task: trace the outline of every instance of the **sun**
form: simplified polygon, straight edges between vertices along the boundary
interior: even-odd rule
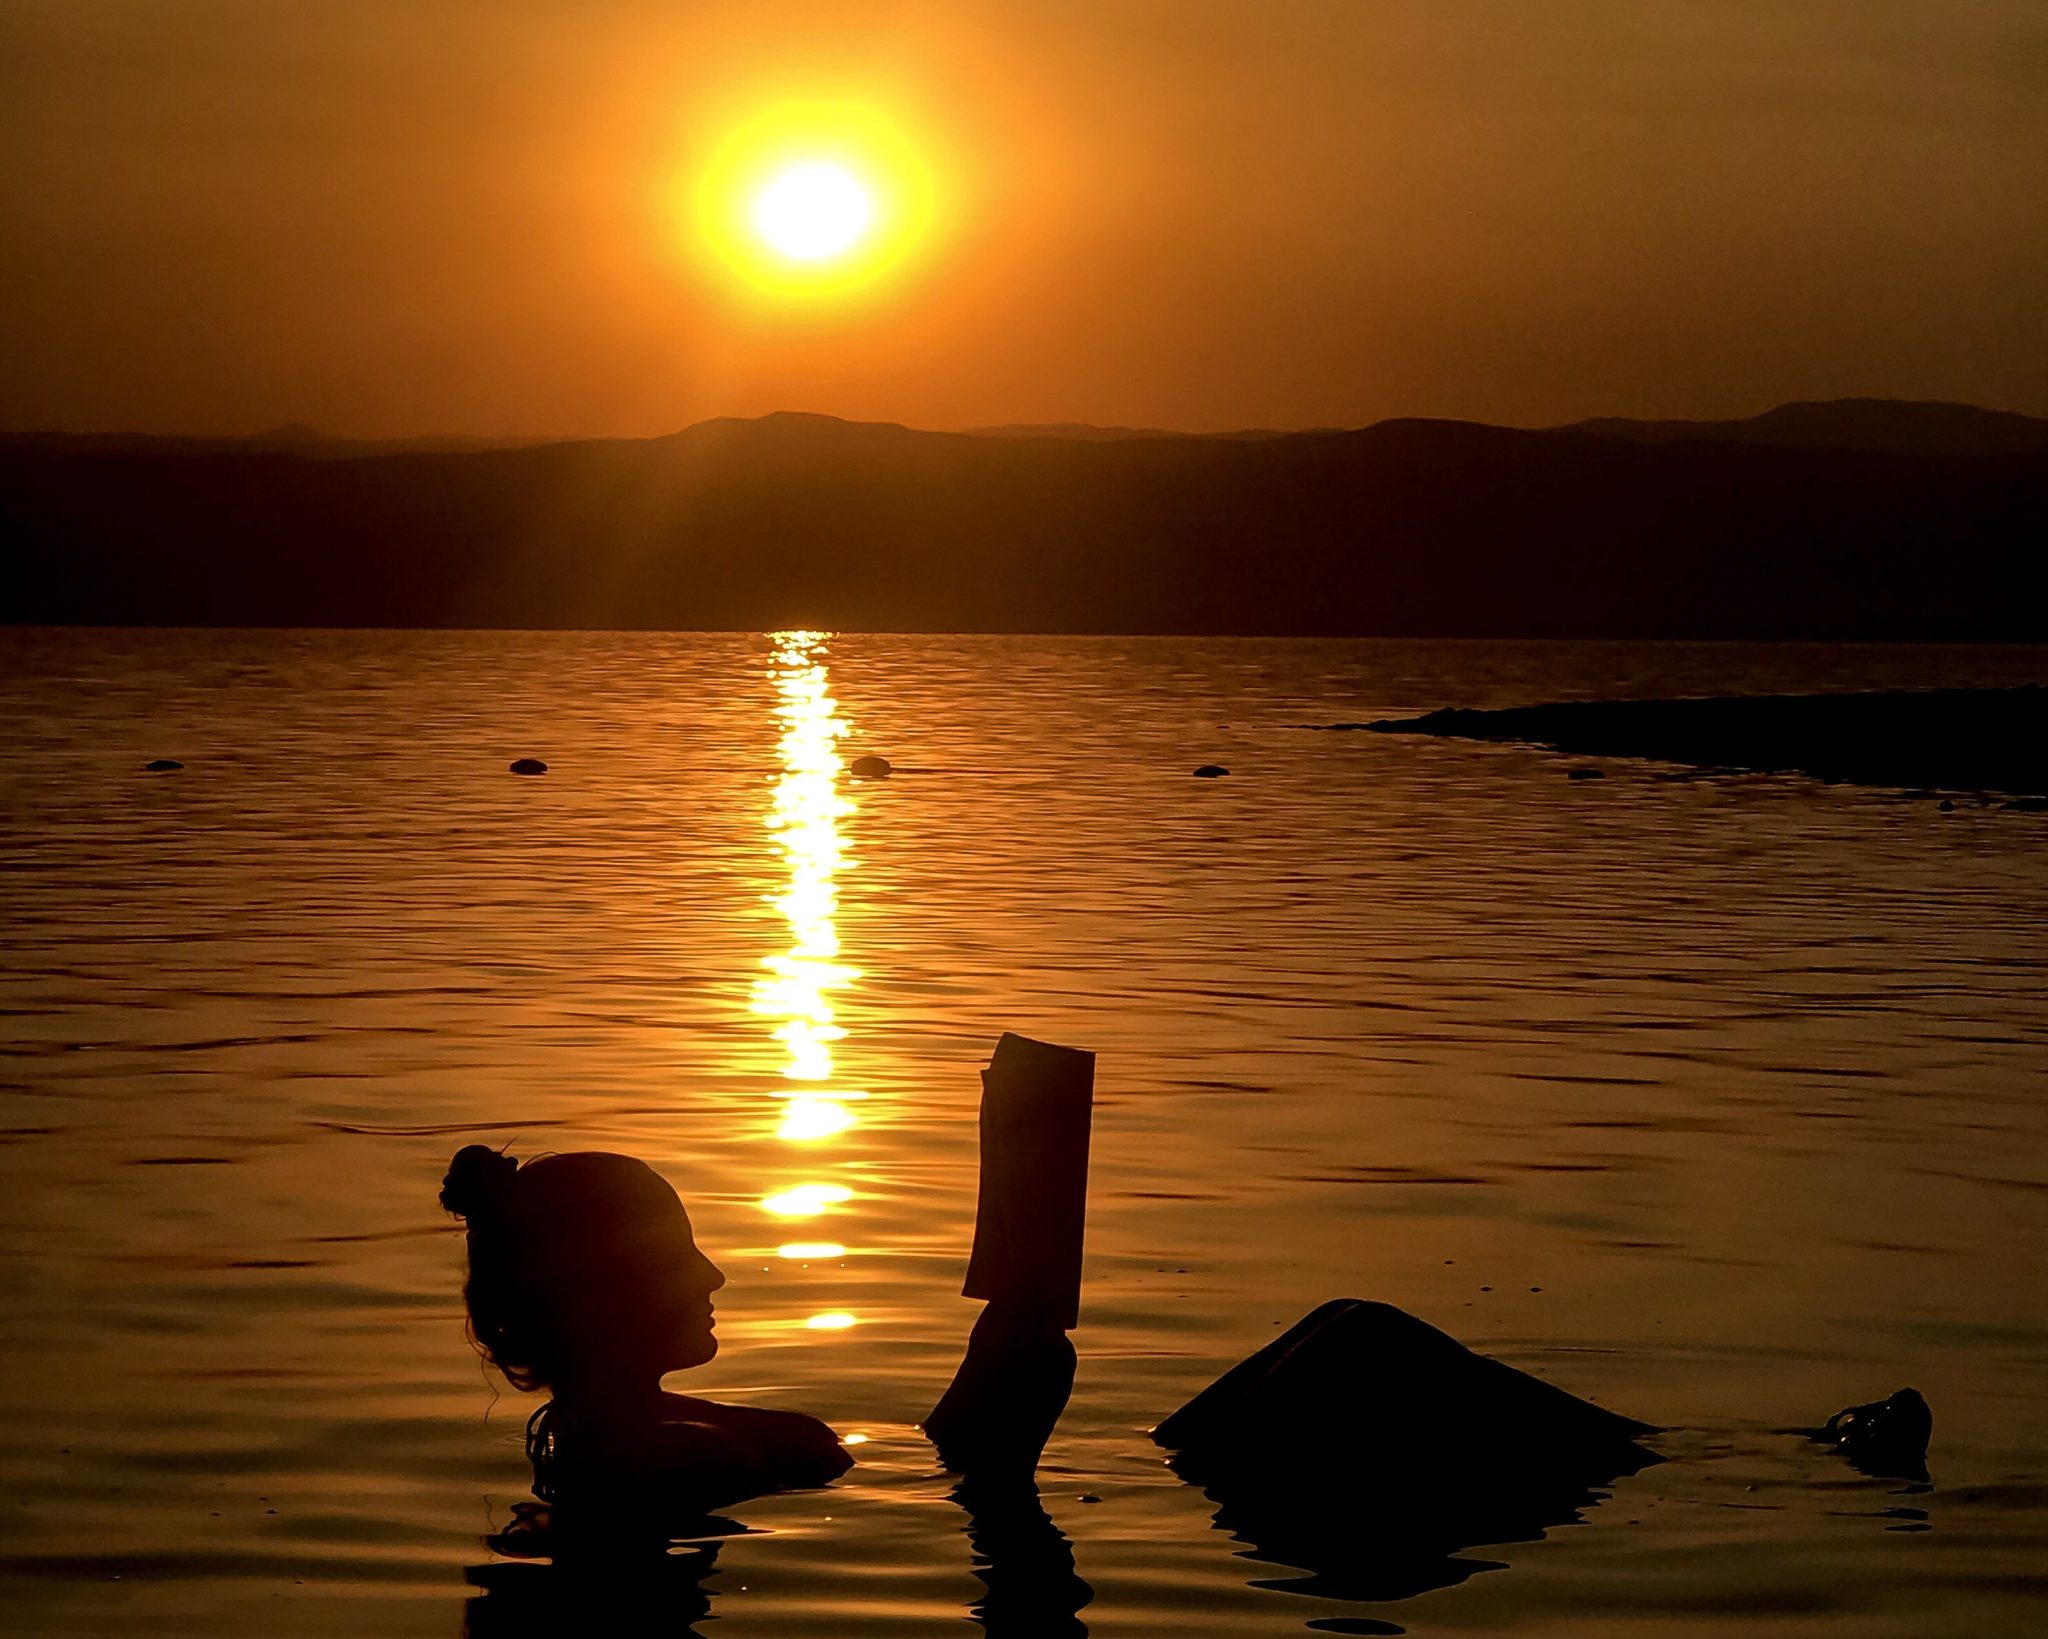
[[[741,304],[836,312],[849,302],[870,300],[929,255],[940,193],[928,134],[914,134],[876,108],[833,103],[774,104],[725,127],[694,160],[687,234],[694,253]]]
[[[808,160],[788,165],[771,176],[754,197],[751,218],[755,232],[771,251],[794,262],[816,264],[837,260],[855,250],[873,227],[876,206],[871,189],[845,165],[825,160]]]

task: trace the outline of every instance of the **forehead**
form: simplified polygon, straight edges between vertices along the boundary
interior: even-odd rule
[[[676,1192],[658,1173],[631,1158],[601,1153],[555,1156],[535,1163],[521,1173],[521,1185],[531,1186],[525,1201],[530,1228],[558,1237],[597,1240],[652,1240],[669,1244],[690,1238],[689,1218]]]

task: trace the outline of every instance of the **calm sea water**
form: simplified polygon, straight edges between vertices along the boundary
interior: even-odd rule
[[[1298,730],[1301,723],[1575,696],[2039,680],[2042,651],[667,635],[0,633],[0,1591],[10,1632],[236,1635],[681,1632],[707,1614],[724,1635],[1090,1634],[1773,1632],[1874,1635],[2037,1633],[2048,1586],[2048,824],[1780,776],[1673,781],[1638,763],[1577,784],[1543,751]],[[656,1624],[608,1625],[599,1587],[564,1628],[557,1572],[495,1559],[482,1542],[526,1493],[522,1398],[492,1385],[462,1335],[459,1237],[433,1200],[448,1154],[479,1136],[523,1152],[610,1146],[646,1157],[675,1182],[730,1283],[719,1299],[723,1354],[677,1387],[812,1410],[866,1441],[841,1485],[732,1510],[745,1532],[674,1557]],[[1383,1298],[1601,1403],[1669,1426],[1658,1465],[1535,1541],[1471,1547],[1419,1598],[1362,1602],[1332,1567],[1278,1564],[1212,1521],[1216,1506],[1167,1470],[1142,1431],[1275,1328],[1335,1294]],[[970,1527],[914,1425],[950,1374],[976,1306],[957,1296],[972,1221],[979,1064],[1006,1027],[1098,1052],[1098,1101],[1078,1390],[1040,1472],[1044,1519]],[[1780,1430],[1912,1383],[1936,1410],[1931,1488],[1870,1479]],[[841,763],[871,751],[899,765],[886,784],[851,780]]]

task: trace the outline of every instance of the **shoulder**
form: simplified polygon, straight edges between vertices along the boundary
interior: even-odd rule
[[[798,1488],[826,1483],[852,1467],[852,1458],[828,1424],[800,1412],[734,1405],[675,1394],[664,1395],[664,1432],[679,1446],[715,1452],[773,1478],[773,1488]]]
[[[544,1454],[535,1454],[536,1491],[551,1501],[706,1511],[773,1492],[823,1486],[846,1471],[852,1461],[828,1426],[802,1414],[728,1405],[679,1395],[664,1395],[652,1414],[621,1422],[562,1412],[553,1420]]]

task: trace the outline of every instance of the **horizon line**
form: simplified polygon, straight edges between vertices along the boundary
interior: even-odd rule
[[[1127,441],[1150,439],[1272,439],[1360,432],[1395,423],[1418,422],[1490,427],[1529,432],[1565,431],[1605,423],[1736,426],[1791,408],[1866,405],[1970,411],[2028,421],[2048,421],[2048,415],[1970,400],[1850,394],[1833,397],[1794,397],[1743,415],[1648,415],[1611,412],[1547,422],[1496,421],[1468,415],[1395,414],[1360,423],[1325,423],[1297,426],[1252,425],[1196,429],[1078,420],[980,422],[956,427],[924,426],[892,419],[845,416],[832,412],[781,407],[752,415],[723,413],[705,416],[664,431],[645,433],[340,432],[291,418],[254,431],[155,431],[134,427],[80,429],[48,426],[0,428],[0,439],[71,438],[291,444],[476,444],[491,447],[530,447],[582,443],[651,443],[721,424],[755,425],[780,419],[800,419],[942,436],[1019,438],[1101,434]]]

